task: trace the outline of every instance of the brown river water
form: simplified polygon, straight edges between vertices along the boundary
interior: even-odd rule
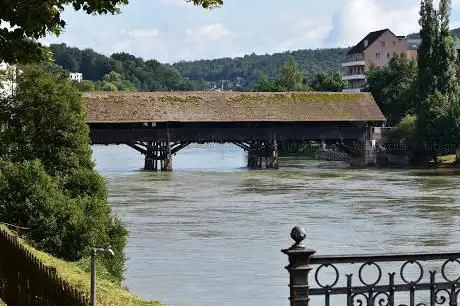
[[[288,305],[288,289],[287,257],[279,251],[292,245],[289,235],[291,228],[298,223],[308,231],[307,244],[319,254],[351,254],[356,253],[460,250],[460,176],[452,170],[408,170],[350,169],[345,164],[310,160],[300,157],[282,157],[280,171],[250,171],[245,168],[246,158],[243,151],[230,145],[205,145],[190,147],[178,153],[173,159],[174,173],[151,173],[142,171],[143,156],[125,146],[94,146],[94,156],[99,171],[109,181],[110,203],[115,213],[121,217],[129,229],[129,241],[125,252],[128,258],[124,281],[130,291],[147,299],[158,300],[172,306],[253,306],[258,305],[269,306]]]

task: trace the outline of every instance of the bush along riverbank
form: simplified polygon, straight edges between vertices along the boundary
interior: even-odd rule
[[[112,258],[98,256],[98,265],[101,284],[100,295],[109,301],[105,305],[139,305],[127,303],[131,301],[139,301],[121,289],[122,276],[125,262],[124,248],[127,242],[127,229],[120,219],[113,214],[108,203],[108,193],[105,179],[97,173],[92,156],[88,127],[85,121],[84,108],[80,93],[76,87],[62,70],[55,70],[47,64],[19,65],[16,79],[17,86],[12,94],[0,96],[0,120],[3,124],[0,130],[0,223],[4,222],[26,229],[21,233],[21,237],[33,248],[40,259],[60,270],[64,277],[81,288],[89,290],[89,275],[87,269],[92,248],[111,246],[115,254]]]

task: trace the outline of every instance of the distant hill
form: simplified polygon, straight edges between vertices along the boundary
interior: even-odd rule
[[[253,54],[235,58],[224,58],[211,60],[183,61],[170,65],[174,68],[185,78],[193,80],[201,80],[209,82],[213,86],[220,87],[223,80],[225,89],[244,90],[253,84],[257,82],[262,73],[267,74],[270,78],[274,78],[278,73],[280,68],[289,56],[293,56],[299,66],[304,72],[306,81],[311,81],[316,74],[320,72],[329,73],[339,70],[348,49],[344,48],[336,48],[332,49],[302,50],[281,53],[277,53],[270,55],[257,55]]]
[[[460,39],[460,28],[456,28],[458,29],[453,29],[450,31],[452,36],[457,39]],[[408,39],[420,39],[420,34],[418,33],[412,33],[407,36]]]

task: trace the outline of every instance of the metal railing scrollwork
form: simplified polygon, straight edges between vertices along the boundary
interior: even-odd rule
[[[291,237],[296,243],[288,249],[282,250],[289,258],[289,264],[286,268],[290,276],[290,306],[330,305],[337,306],[431,306],[442,305],[455,306],[460,305],[460,252],[387,254],[345,255],[323,256],[315,255],[315,251],[307,248],[303,241],[307,235],[303,228],[296,226],[291,233]]]

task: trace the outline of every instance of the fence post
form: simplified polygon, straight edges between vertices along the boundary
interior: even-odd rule
[[[309,292],[308,275],[312,268],[309,266],[310,258],[316,251],[307,248],[303,241],[306,237],[306,232],[301,226],[295,226],[291,232],[291,238],[296,242],[288,249],[281,250],[284,254],[288,255],[289,261],[289,265],[285,267],[289,271],[290,281],[289,285],[290,289],[290,306],[308,306],[310,301]]]

